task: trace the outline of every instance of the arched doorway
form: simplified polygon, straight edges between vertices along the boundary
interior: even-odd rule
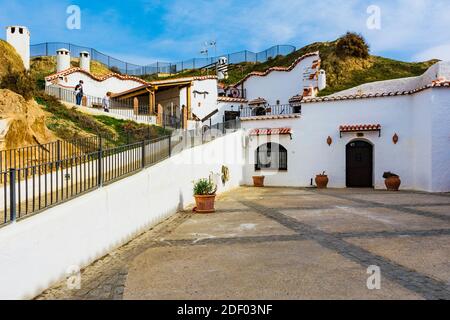
[[[369,143],[365,141],[351,141],[346,147],[346,183],[347,187],[368,188],[372,188],[374,184],[373,183],[373,146]]]

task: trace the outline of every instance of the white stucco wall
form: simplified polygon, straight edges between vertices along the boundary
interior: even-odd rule
[[[431,111],[431,157],[432,161],[431,178],[431,190],[437,192],[450,192],[450,93],[448,89],[442,88],[437,88],[427,93],[430,97],[432,103],[430,113]]]
[[[450,192],[450,90],[435,88],[413,95],[393,97],[303,104],[301,119],[251,121],[242,121],[244,128],[273,128],[290,127],[293,131],[293,140],[289,140],[288,136],[271,137],[278,140],[288,149],[288,173],[269,174],[266,184],[277,186],[307,186],[316,174],[326,171],[330,179],[330,187],[341,188],[346,187],[346,145],[353,140],[358,139],[370,142],[374,147],[374,182],[376,188],[385,189],[383,173],[389,171],[399,174],[402,181],[402,189],[420,190],[434,192]],[[344,133],[341,139],[339,135],[339,125],[348,125],[365,124],[382,124],[381,138],[377,132],[365,132],[363,138],[358,138],[356,133]],[[250,139],[248,154],[249,162],[246,167],[246,183],[251,184],[251,178],[254,174],[254,152],[260,143],[254,137]],[[395,133],[399,136],[399,142],[395,145],[392,140]],[[326,142],[328,135],[334,140],[330,147]]]
[[[95,80],[89,76],[84,73],[80,72],[75,72],[65,77],[67,78],[67,82],[64,80],[58,80],[58,84],[65,87],[74,88],[78,84],[81,79],[84,83],[84,93],[88,95],[101,98],[105,96],[107,92],[120,93],[138,87],[143,86],[143,84],[137,81],[133,80],[122,80],[115,77],[111,77],[103,81],[99,81]],[[47,83],[48,86],[51,83]]]
[[[14,299],[31,298],[59,280],[65,278],[68,268],[75,266],[84,267],[133,238],[140,233],[176,212],[180,208],[193,203],[192,181],[209,176],[211,172],[220,174],[222,165],[227,165],[230,171],[230,180],[225,186],[219,183],[218,193],[232,189],[240,185],[243,179],[242,164],[243,166],[242,132],[237,132],[208,144],[184,151],[168,160],[135,175],[14,224],[0,229],[0,299]]]
[[[196,115],[198,118],[202,119],[208,115],[216,109],[217,105],[218,90],[217,87],[217,79],[209,79],[207,80],[201,80],[193,81],[191,88],[191,103],[192,113]],[[194,91],[203,92],[209,93],[205,95],[199,94],[194,94]]]
[[[317,80],[304,80],[303,75],[305,68],[310,68],[314,60],[321,59],[318,55],[316,56],[308,57],[301,61],[294,69],[289,72],[279,71],[273,71],[265,76],[253,76],[246,80],[243,85],[246,90],[246,98],[250,101],[260,97],[265,98],[270,105],[275,105],[278,99],[281,104],[289,104],[289,99],[298,94],[302,94],[305,86],[314,85],[312,86],[317,87]]]

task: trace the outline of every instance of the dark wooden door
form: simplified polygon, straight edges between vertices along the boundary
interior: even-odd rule
[[[373,146],[367,142],[361,141],[355,141],[347,144],[346,157],[346,181],[347,187],[362,187],[373,188]]]

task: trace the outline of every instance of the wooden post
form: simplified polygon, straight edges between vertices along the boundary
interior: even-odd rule
[[[183,129],[187,129],[188,126],[187,125],[188,118],[187,114],[188,116],[187,108],[188,107],[184,106],[182,108],[182,123]]]
[[[191,120],[191,112],[192,114],[191,107],[191,88],[190,84],[187,88],[187,95],[186,93],[187,101],[187,119],[190,120]]]
[[[82,106],[86,107],[87,105],[87,98],[88,97],[84,96],[82,98]]]
[[[137,115],[139,114],[139,101],[137,97],[136,96],[133,100],[133,104],[134,114]]]
[[[157,125],[158,125],[162,126],[163,122],[163,108],[161,104],[158,104],[157,109]]]

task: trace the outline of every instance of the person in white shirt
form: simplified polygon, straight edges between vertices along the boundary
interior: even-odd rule
[[[109,113],[110,107],[110,100],[111,92],[107,92],[105,96],[102,101],[103,111],[104,109],[104,111]]]

